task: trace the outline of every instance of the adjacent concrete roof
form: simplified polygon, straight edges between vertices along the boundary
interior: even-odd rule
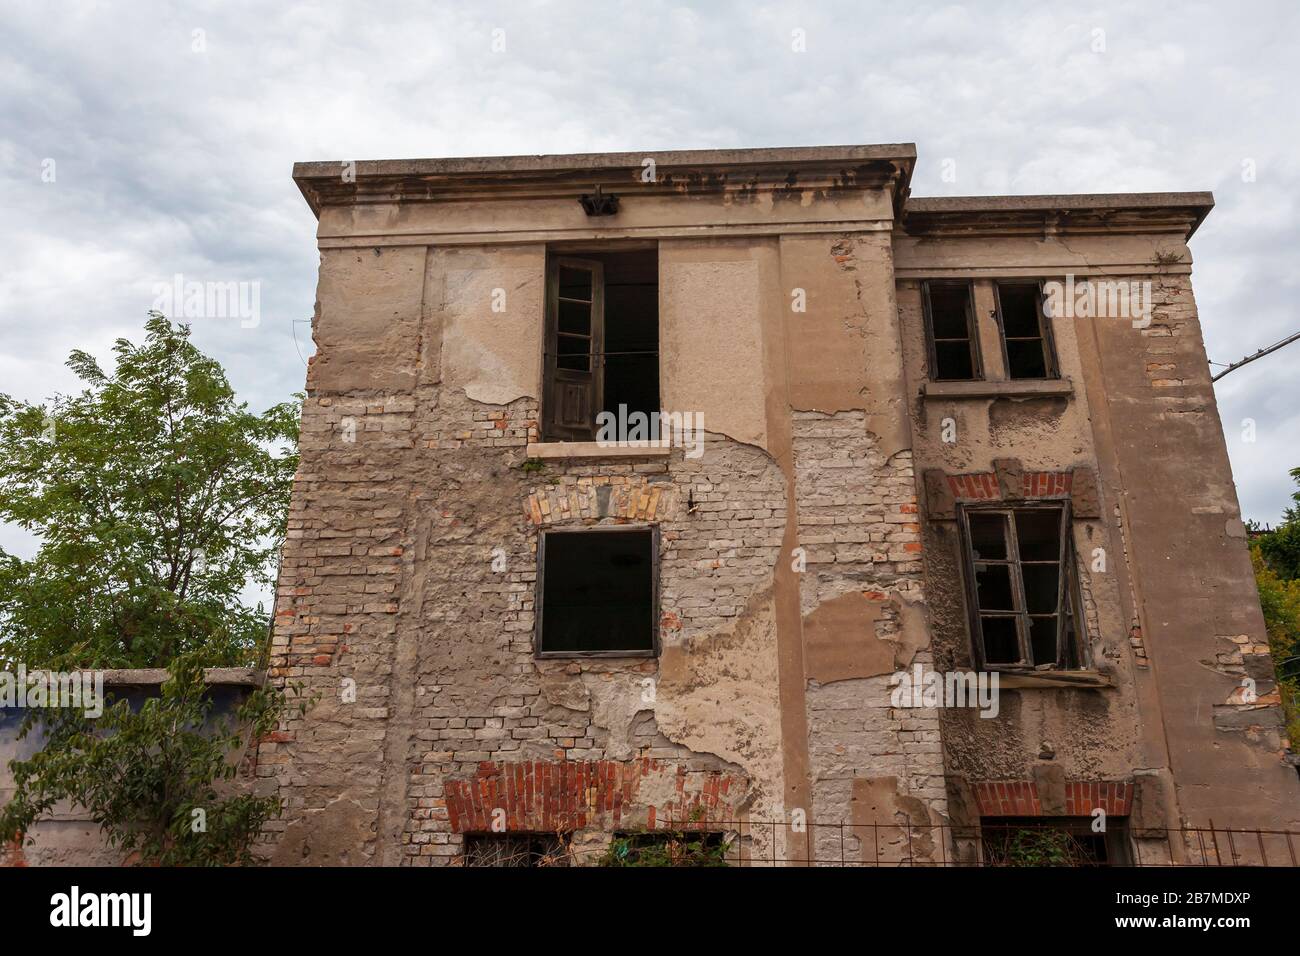
[[[1040,229],[1055,223],[1063,227],[1077,228],[1091,226],[1108,231],[1121,231],[1139,224],[1165,223],[1182,228],[1189,238],[1213,207],[1214,201],[1211,191],[1181,192],[1029,195],[1022,196],[910,197],[904,206],[903,227],[910,234],[941,231],[952,234],[984,227],[1024,225]]]
[[[247,686],[261,686],[265,680],[265,672],[256,668],[236,667],[213,667],[204,669],[204,680],[207,685]],[[160,685],[170,678],[170,673],[165,669],[111,669],[103,671],[105,686],[143,686]],[[85,669],[84,673],[95,673]]]

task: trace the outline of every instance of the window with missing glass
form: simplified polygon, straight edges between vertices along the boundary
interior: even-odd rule
[[[603,863],[609,866],[672,867],[700,867],[725,866],[735,861],[735,851],[726,833],[690,829],[651,832],[617,833],[610,846]]]
[[[654,656],[658,646],[658,537],[656,527],[613,526],[544,531],[540,537],[537,586],[537,656],[542,657],[613,656]]]
[[[484,834],[466,834],[464,838],[464,866],[471,867],[514,868],[566,867],[570,865],[569,853],[569,838],[567,834],[545,833],[488,833]]]
[[[1078,630],[1077,582],[1070,538],[1069,511],[1065,505],[1040,505],[1017,507],[962,507],[960,515],[974,651],[978,664],[983,668],[1032,670],[1075,669],[1084,666]]]
[[[658,251],[654,246],[549,256],[547,265],[546,320],[541,432],[543,441],[592,441],[597,437],[597,418],[602,412],[649,415],[659,411]]]
[[[980,828],[983,862],[989,866],[1087,866],[1132,865],[1127,818],[1108,814],[1103,832],[1095,832],[1093,817],[981,817]]]
[[[1057,378],[1058,372],[1050,328],[1045,315],[1040,284],[1036,282],[997,282],[995,286],[997,313],[1008,379],[1038,379]]]
[[[982,374],[974,314],[971,284],[967,281],[956,282],[932,280],[923,283],[923,298],[929,361],[929,377],[936,381],[979,380]]]

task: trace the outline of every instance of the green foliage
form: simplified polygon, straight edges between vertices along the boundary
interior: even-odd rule
[[[1300,579],[1300,490],[1292,494],[1295,505],[1286,510],[1283,523],[1277,528],[1258,536],[1254,540],[1267,564],[1281,579],[1289,581]],[[1295,468],[1289,473],[1295,482],[1300,486],[1300,468]]]
[[[1300,515],[1294,509],[1288,509],[1288,522],[1258,537],[1259,550],[1269,566],[1282,578],[1286,580],[1300,579]]]
[[[729,865],[726,857],[729,844],[716,833],[680,830],[653,830],[623,834],[615,837],[597,865],[611,867],[724,867]]]
[[[520,470],[526,474],[536,474],[545,470],[546,466],[545,462],[539,459],[527,459],[519,466]]]
[[[280,813],[279,799],[242,792],[229,784],[237,774],[237,761],[251,740],[273,730],[288,704],[284,694],[270,687],[254,690],[234,714],[215,716],[196,655],[175,659],[159,697],[147,699],[135,711],[125,699],[110,704],[100,718],[91,720],[75,709],[33,711],[22,728],[24,737],[40,723],[48,735],[44,750],[28,760],[11,762],[16,793],[0,813],[0,843],[18,839],[64,800],[83,808],[103,827],[108,844],[125,852],[140,864],[204,866],[249,864],[252,860],[250,848],[265,822]]]
[[[1072,834],[1062,829],[1047,827],[1027,827],[1011,831],[1003,844],[990,846],[991,862],[995,865],[1024,867],[1073,866],[1087,865],[1093,861]]]
[[[1300,746],[1300,490],[1292,494],[1295,505],[1286,510],[1283,524],[1269,532],[1252,534],[1251,556],[1287,727],[1287,733],[1293,748]],[[1293,480],[1300,486],[1300,467],[1289,471]]]
[[[1300,610],[1300,578],[1288,579],[1274,571],[1265,558],[1262,548],[1257,544],[1252,544],[1251,555],[1275,668],[1280,676],[1292,678],[1300,677]]]
[[[177,656],[198,653],[208,665],[253,664],[267,629],[267,613],[243,606],[238,596],[248,583],[271,584],[285,525],[292,478],[297,466],[297,403],[282,403],[257,416],[237,401],[221,367],[189,342],[189,328],[150,312],[143,346],[119,338],[114,347],[117,367],[110,376],[85,351],[73,351],[67,363],[87,386],[78,396],[56,396],[46,405],[31,405],[0,394],[0,517],[36,533],[43,543],[30,562],[0,551],[0,661],[52,668],[163,667]]]
[[[1286,580],[1269,566],[1259,545],[1256,541],[1251,548],[1251,556],[1272,656],[1287,724],[1287,734],[1294,748],[1300,744],[1300,579]]]

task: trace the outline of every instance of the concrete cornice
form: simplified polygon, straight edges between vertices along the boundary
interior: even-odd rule
[[[642,195],[733,193],[740,199],[759,193],[787,194],[795,199],[808,190],[836,193],[858,189],[890,188],[896,210],[906,198],[917,152],[912,144],[608,153],[400,160],[307,162],[294,164],[293,177],[317,217],[324,206],[471,199],[575,198],[600,186],[623,197]],[[654,181],[642,181],[649,161],[654,161]]]
[[[1038,195],[1028,196],[913,197],[906,201],[898,228],[905,235],[924,237],[1022,236],[1027,235],[1049,236],[1057,234],[1180,233],[1185,239],[1190,237],[1215,204],[1211,192],[1197,192]]]

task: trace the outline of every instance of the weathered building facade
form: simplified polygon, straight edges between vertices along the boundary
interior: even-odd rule
[[[600,853],[613,835],[678,824],[733,835],[741,859],[943,861],[973,850],[962,835],[1023,819],[1109,821],[1108,851],[1195,861],[1198,848],[1163,831],[1188,826],[1294,829],[1300,824],[1300,783],[1290,763],[1249,558],[1191,291],[1188,239],[1213,203],[1208,193],[948,199],[910,198],[911,145],[300,164],[294,177],[319,219],[320,277],[297,477],[277,598],[271,672],[320,698],[259,748],[258,771],[287,808],[267,837],[275,863],[429,865],[492,859],[494,842],[541,840],[578,860]],[[906,691],[911,680],[997,673],[995,699]]]

